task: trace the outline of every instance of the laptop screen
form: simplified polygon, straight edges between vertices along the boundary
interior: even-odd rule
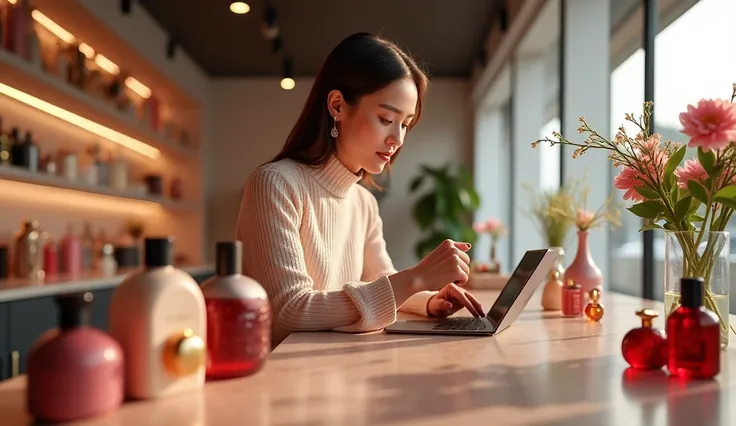
[[[487,317],[494,325],[498,325],[506,315],[528,282],[533,273],[545,256],[547,250],[533,250],[526,253],[504,287],[488,313]]]

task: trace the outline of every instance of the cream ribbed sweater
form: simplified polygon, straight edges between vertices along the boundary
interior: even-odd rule
[[[377,203],[372,194],[358,183],[360,177],[346,169],[334,155],[323,168],[310,167],[287,159],[261,166],[246,181],[237,226],[237,239],[243,242],[243,272],[263,285],[268,294],[273,314],[272,343],[274,347],[293,331],[323,331],[362,332],[382,329],[395,321],[397,308],[388,276],[396,271],[386,251]],[[427,302],[434,292],[425,291],[412,295],[399,310],[425,315]]]

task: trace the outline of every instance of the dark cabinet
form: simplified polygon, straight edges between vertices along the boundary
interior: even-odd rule
[[[10,372],[11,364],[11,354],[8,345],[8,333],[10,326],[8,315],[7,305],[0,303],[0,380],[7,378]]]

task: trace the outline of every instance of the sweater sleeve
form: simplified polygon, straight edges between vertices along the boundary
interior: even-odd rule
[[[368,228],[364,252],[364,266],[362,279],[368,281],[377,279],[382,276],[386,276],[391,275],[397,272],[387,251],[386,244],[383,234],[383,224],[377,202],[374,196],[365,190],[369,205],[368,213]],[[411,296],[399,307],[399,311],[425,316],[428,316],[427,307],[430,298],[438,292],[432,291],[420,291]]]
[[[284,175],[274,171],[258,170],[248,179],[242,198],[237,227],[237,238],[243,242],[243,265],[247,274],[265,287],[272,307],[274,325],[286,332],[331,330],[350,332],[372,331],[386,327],[396,320],[396,309],[392,286],[387,277],[380,277],[367,282],[347,282],[339,291],[318,291],[314,289],[314,281],[307,271],[299,233],[301,218],[302,201],[299,193]]]

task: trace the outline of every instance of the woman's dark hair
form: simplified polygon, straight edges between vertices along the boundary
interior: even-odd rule
[[[418,93],[416,115],[409,125],[409,130],[418,123],[421,113],[424,95],[428,86],[428,78],[415,61],[395,44],[380,37],[367,33],[356,33],[346,38],[337,45],[329,55],[316,78],[301,114],[298,120],[290,133],[282,150],[272,161],[288,158],[303,164],[318,166],[325,164],[336,149],[336,142],[329,134],[332,123],[332,118],[328,109],[327,97],[331,90],[339,90],[347,104],[356,105],[362,97],[375,92],[400,79],[410,77],[416,85]],[[364,181],[375,186],[371,176],[364,172]],[[398,152],[391,157],[391,163],[396,157]]]

